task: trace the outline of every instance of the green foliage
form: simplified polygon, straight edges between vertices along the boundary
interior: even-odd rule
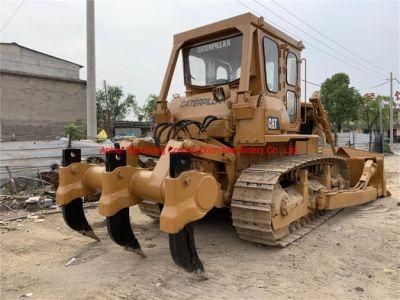
[[[371,151],[372,147],[372,131],[373,127],[377,128],[379,123],[379,104],[374,98],[367,96],[365,96],[361,98],[361,102],[359,114],[360,119],[362,124],[368,129],[369,135],[369,151]]]
[[[389,108],[388,104],[390,99],[388,96],[380,96],[380,95],[375,98],[367,97],[363,96],[359,112],[360,120],[361,121],[360,125],[370,131],[373,130],[378,131],[380,130],[379,117],[379,103],[382,103],[382,108],[383,130],[389,127]]]
[[[156,109],[157,101],[158,97],[154,94],[150,94],[146,99],[146,103],[142,106],[141,107],[137,106],[134,109],[134,111],[140,121],[152,121],[154,112]]]
[[[134,95],[128,94],[125,96],[121,86],[115,86],[109,85],[111,86],[107,86],[107,96],[110,112],[110,116],[111,120],[123,120],[130,111],[135,111],[138,106]],[[100,123],[106,118],[106,115],[102,112],[107,109],[106,97],[105,90],[99,89],[96,94],[97,110],[97,118]]]
[[[362,97],[361,100],[362,100],[360,106],[359,115],[362,125],[366,128],[371,132],[373,128],[378,129],[379,127],[379,104],[377,100],[376,102],[376,99],[366,96],[368,97]]]
[[[386,153],[393,154],[393,153],[390,149],[390,145],[389,138],[385,138],[384,141],[384,153]]]
[[[367,95],[362,97],[362,100],[359,112],[360,124],[363,128],[368,129],[369,135],[369,149],[371,152],[372,136],[372,131],[375,130],[377,134],[380,134],[379,105],[383,106],[382,107],[382,120],[383,126],[382,130],[384,131],[388,127],[389,119],[389,107],[384,103],[389,103],[389,97],[385,96],[378,96],[374,98]]]
[[[327,111],[329,120],[336,132],[340,132],[343,126],[344,125],[350,122],[357,121],[358,117],[358,111],[362,101],[361,97],[357,90],[353,87],[350,87],[350,80],[348,75],[344,73],[337,73],[330,78],[326,79],[324,83],[322,84],[320,93],[322,102],[326,111]]]
[[[389,109],[390,97],[388,96],[384,96],[378,95],[376,98],[377,101],[382,103],[383,109],[382,108],[383,126],[383,130],[389,129],[390,116],[389,115]],[[379,127],[375,128],[378,130]]]
[[[71,138],[71,140],[80,140],[86,137],[84,130],[82,126],[74,123],[70,123],[72,124],[69,124],[64,127],[64,133],[66,137],[69,134]]]

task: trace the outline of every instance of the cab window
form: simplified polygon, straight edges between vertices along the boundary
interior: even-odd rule
[[[217,69],[216,75],[216,79],[219,80],[228,80],[228,73],[227,69],[221,66],[220,65]]]
[[[201,76],[206,73],[206,67],[205,62],[201,59],[194,56],[190,56],[189,58],[189,62],[191,67],[191,83],[194,85],[198,86],[202,86],[206,84],[205,80],[205,76]]]
[[[287,77],[286,79],[288,84],[294,86],[296,85],[297,79],[297,58],[295,54],[291,52],[289,52],[287,56]]]
[[[264,48],[265,72],[267,87],[269,91],[274,93],[278,92],[279,86],[279,55],[278,46],[276,42],[265,36],[263,40]]]
[[[228,36],[221,39],[210,41],[189,47],[183,50],[183,59],[185,75],[185,84],[198,87],[206,87],[224,84],[229,84],[238,81],[240,78],[240,70],[242,54],[242,35],[237,35],[235,36]]]
[[[292,91],[287,91],[286,97],[287,103],[287,111],[289,115],[290,121],[290,122],[294,122],[296,121],[297,105],[296,96],[294,92]]]

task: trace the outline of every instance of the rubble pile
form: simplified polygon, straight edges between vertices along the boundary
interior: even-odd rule
[[[41,173],[36,177],[26,177],[22,176],[16,177],[12,177],[0,186],[0,219],[7,218],[16,213],[21,213],[21,211],[32,212],[45,209],[57,209],[57,206],[55,202],[55,191],[58,185],[58,172],[54,171],[49,172],[44,172],[43,177]]]

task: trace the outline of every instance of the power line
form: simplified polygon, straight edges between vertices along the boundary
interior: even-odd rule
[[[23,5],[24,4],[26,0],[22,0],[18,7],[16,9],[10,17],[2,27],[0,30],[1,33],[11,21],[13,18],[17,13]]]
[[[275,4],[279,6],[284,10],[301,22],[318,33],[325,38],[343,49],[349,53],[355,56],[361,60],[385,72],[386,73],[390,72],[388,71],[377,65],[376,65],[369,61],[365,59],[356,53],[350,50],[334,40],[329,37],[313,26],[309,24],[290,11],[290,10],[285,7],[277,1],[276,0],[272,0]]]
[[[318,47],[306,40],[300,37],[283,27],[273,23],[274,22],[268,21],[270,24],[281,30],[286,32],[299,40],[302,40],[312,47],[336,60],[341,62],[346,65],[358,70],[363,73],[379,79],[382,79],[382,77],[378,77],[378,76],[372,73],[366,71],[335,56]],[[259,13],[249,6],[238,0],[234,0],[237,2],[241,5],[245,7],[253,12],[258,16],[262,16],[263,15]]]
[[[307,35],[308,36],[322,45],[326,47],[335,53],[340,55],[342,56],[348,60],[359,65],[365,69],[372,72],[376,72],[379,73],[375,70],[367,66],[363,65],[362,65],[357,61],[353,59],[331,47],[331,46],[316,38],[311,34],[310,34],[304,30],[294,24],[290,22],[274,11],[266,6],[264,4],[257,0],[252,0],[255,2],[259,5],[263,7],[263,8],[279,18],[288,24]],[[386,76],[385,74],[381,74],[379,75]]]
[[[315,86],[321,87],[321,85],[319,84],[314,83],[309,81],[307,81],[303,79],[300,79],[304,82]]]
[[[366,90],[376,88],[384,85],[390,82],[388,81],[390,80],[386,81],[380,84],[366,88],[358,89],[359,91],[364,90]]]

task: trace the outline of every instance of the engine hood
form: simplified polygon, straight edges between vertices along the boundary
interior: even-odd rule
[[[171,100],[168,105],[169,110],[174,120],[188,119],[202,121],[206,116],[211,115],[216,116],[221,118],[225,118],[229,115],[231,111],[228,105],[230,98],[223,101],[217,101],[213,99],[213,94],[210,92],[207,93],[202,93],[187,97],[176,97]]]

